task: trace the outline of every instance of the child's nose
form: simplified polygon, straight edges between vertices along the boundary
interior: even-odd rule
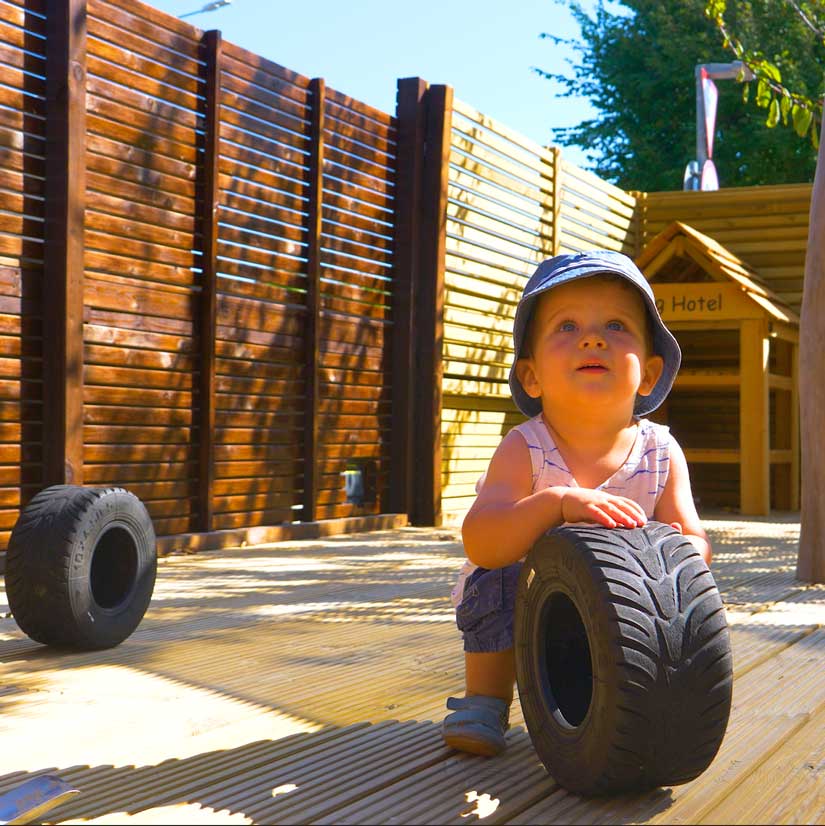
[[[580,340],[580,347],[585,348],[591,348],[602,349],[606,347],[606,341],[599,331],[595,330],[589,330],[583,334]]]

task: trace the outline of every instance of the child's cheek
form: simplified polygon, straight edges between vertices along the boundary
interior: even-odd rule
[[[626,375],[634,381],[640,381],[643,373],[641,361],[638,354],[629,351],[624,357],[623,361],[625,369]]]

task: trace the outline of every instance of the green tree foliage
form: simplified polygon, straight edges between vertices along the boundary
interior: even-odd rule
[[[577,0],[567,4],[580,27],[581,39],[564,40],[549,34],[541,35],[553,42],[571,44],[580,59],[570,61],[571,73],[556,75],[536,69],[537,73],[561,83],[565,94],[587,97],[599,114],[573,127],[554,129],[554,139],[563,146],[578,146],[589,152],[591,170],[624,188],[654,191],[681,189],[686,162],[696,157],[695,64],[732,60],[715,20],[705,13],[707,0],[599,0],[591,16]],[[758,84],[718,81],[719,99],[713,156],[722,187],[810,181],[815,170],[816,152],[808,140],[800,141],[791,129],[765,129],[766,112],[743,100],[743,85],[755,98]],[[787,85],[813,97],[821,96],[824,61],[821,47],[791,5],[775,0],[751,0],[726,9],[726,22],[742,42],[759,43],[761,50],[780,71]],[[781,119],[784,111],[773,108],[769,99],[767,117]]]
[[[822,97],[813,97],[806,88],[785,82],[782,76],[781,61],[766,53],[759,47],[747,46],[727,22],[737,12],[737,5],[750,9],[750,3],[734,4],[732,15],[726,0],[708,0],[705,12],[708,17],[714,21],[722,36],[724,45],[756,75],[757,87],[756,104],[768,110],[766,125],[772,128],[782,123],[793,128],[800,137],[810,136],[813,147],[818,148],[818,137],[822,114]],[[825,45],[825,3],[821,0],[782,0],[786,8],[791,7],[808,32],[809,42]],[[753,36],[753,31],[745,31],[746,40]],[[814,91],[820,96],[822,92],[821,86]]]

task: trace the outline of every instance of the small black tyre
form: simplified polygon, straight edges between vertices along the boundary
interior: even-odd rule
[[[526,725],[537,753],[552,777],[569,791],[589,796],[681,784],[694,779],[710,765],[722,742],[729,717],[732,691],[732,659],[724,606],[709,569],[692,543],[666,524],[651,522],[634,530],[593,527],[564,527],[549,532],[533,546],[522,568],[516,597],[515,650],[519,696]]]
[[[21,630],[34,640],[47,645],[85,649],[101,649],[116,646],[132,634],[141,621],[152,597],[157,567],[154,528],[145,507],[136,496],[121,488],[89,488],[61,485],[47,488],[36,495],[23,510],[12,532],[7,552],[5,580],[10,609]]]

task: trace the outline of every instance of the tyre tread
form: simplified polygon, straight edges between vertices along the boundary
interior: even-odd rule
[[[611,621],[610,651],[618,674],[618,692],[615,708],[616,716],[610,741],[603,746],[608,757],[600,776],[567,778],[573,790],[588,794],[636,790],[690,781],[705,769],[718,751],[728,720],[731,699],[732,665],[724,607],[713,577],[695,546],[669,526],[654,522],[635,530],[580,527],[558,529],[550,533],[570,542],[585,561]]]

